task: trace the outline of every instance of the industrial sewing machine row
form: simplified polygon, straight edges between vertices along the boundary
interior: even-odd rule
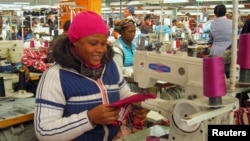
[[[0,41],[0,77],[2,77],[1,81],[5,81],[1,83],[1,89],[0,98],[4,98],[13,97],[17,98],[30,97],[34,95],[34,94],[26,92],[25,87],[25,72],[21,71],[18,76],[14,73],[12,72],[17,72],[19,71],[18,67],[21,63],[21,60],[23,56],[24,44],[22,40],[12,40],[8,41]],[[14,81],[18,81],[18,92],[19,93],[13,92],[12,86]]]
[[[142,102],[142,107],[158,112],[165,117],[170,120],[170,127],[168,140],[171,141],[177,140],[178,141],[207,141],[208,125],[212,125],[217,124],[217,125],[234,124],[233,112],[237,109],[239,104],[238,99],[232,96],[224,94],[223,96],[215,97],[209,97],[203,96],[204,83],[203,82],[203,59],[201,58],[190,57],[184,54],[184,55],[160,53],[144,51],[135,51],[134,74],[134,81],[138,82],[138,86],[141,88],[148,88],[153,87],[158,80],[167,82],[179,85],[185,87],[185,98],[176,100],[150,99]]]

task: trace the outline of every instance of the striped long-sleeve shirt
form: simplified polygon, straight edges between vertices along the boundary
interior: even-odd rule
[[[98,125],[94,126],[89,121],[87,114],[88,110],[102,103],[101,85],[94,80],[84,76],[73,70],[62,68],[58,65],[54,65],[45,72],[43,74],[41,78],[37,89],[36,98],[35,119],[34,117],[35,131],[37,136],[40,141],[67,141],[71,140],[78,141],[102,141],[111,140],[116,134],[120,127],[111,125],[105,126]],[[110,61],[104,68],[100,81],[105,90],[108,103],[111,103],[119,100],[132,94],[124,79],[122,74],[114,61]]]

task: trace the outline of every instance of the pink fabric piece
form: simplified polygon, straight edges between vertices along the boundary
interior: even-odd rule
[[[122,106],[134,103],[143,101],[147,99],[154,99],[156,98],[156,94],[137,94],[130,96],[121,100],[110,104],[109,106],[112,107],[122,107]]]

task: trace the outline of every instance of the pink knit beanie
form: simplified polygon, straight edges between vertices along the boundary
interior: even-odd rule
[[[73,43],[78,40],[84,37],[94,34],[103,34],[107,36],[108,35],[108,31],[107,26],[104,21],[100,15],[94,12],[90,11],[85,11],[87,12],[82,12],[78,14],[74,17],[72,22],[69,28],[68,33],[68,37],[71,43]]]

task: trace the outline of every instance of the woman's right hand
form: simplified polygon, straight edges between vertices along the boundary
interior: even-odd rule
[[[108,106],[108,104],[103,104],[99,105],[88,111],[88,115],[90,120],[92,123],[92,124],[97,125],[95,124],[103,125],[112,124],[118,119],[118,115],[120,110],[119,108],[113,108]]]

